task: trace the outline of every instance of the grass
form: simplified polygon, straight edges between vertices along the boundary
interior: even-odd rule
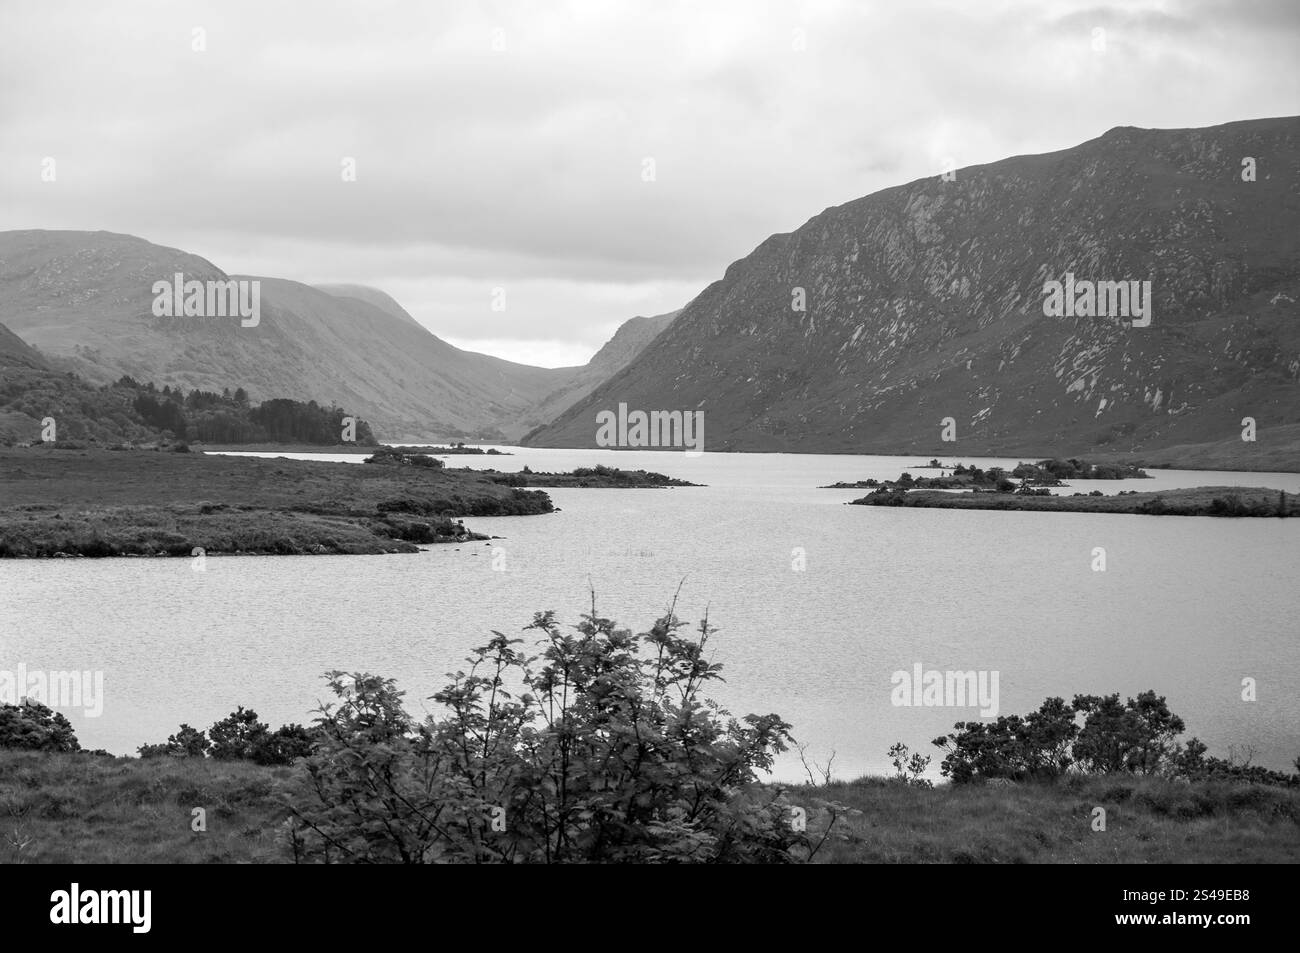
[[[949,785],[928,789],[877,778],[790,789],[791,802],[805,805],[815,798],[834,801],[863,813],[842,818],[836,827],[848,835],[843,842],[828,841],[815,860],[830,863],[1300,863],[1300,789],[1222,782],[1181,783],[1157,778],[1119,777],[1074,777],[1057,784]],[[1093,809],[1106,809],[1106,831],[1092,831]]]
[[[210,553],[351,554],[416,551],[416,544],[478,537],[452,522],[459,517],[539,514],[554,510],[546,493],[503,486],[477,471],[222,456],[152,451],[66,450],[37,447],[0,449],[0,557],[43,556],[188,555],[198,546]]]
[[[146,760],[79,754],[0,751],[0,861],[10,863],[270,863],[282,860],[275,833],[288,813],[276,803],[275,785],[296,769],[262,767],[249,763],[163,757]],[[192,808],[204,808],[207,832],[192,831]]]
[[[928,790],[878,778],[789,788],[791,802],[809,806],[814,799],[830,800],[863,812],[838,821],[847,839],[827,842],[815,860],[828,863],[1300,863],[1300,789],[1220,782],[1185,783],[1125,776],[1069,779],[1056,785],[945,785]],[[275,791],[302,767],[263,767],[250,763],[164,757],[146,760],[91,755],[0,751],[0,861],[15,863],[274,863],[288,860],[277,844],[277,831],[287,816]],[[192,808],[205,808],[207,832],[191,831]],[[1093,808],[1106,808],[1107,831],[1092,831]]]

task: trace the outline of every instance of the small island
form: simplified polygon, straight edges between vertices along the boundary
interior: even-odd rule
[[[1011,510],[1152,515],[1236,517],[1292,517],[1300,515],[1300,502],[1295,494],[1262,487],[1230,487],[1218,486],[1167,490],[1154,492],[1121,491],[1114,495],[1105,495],[1096,490],[1088,494],[1052,495],[1046,489],[1008,492],[949,492],[930,490],[879,489],[848,504],[856,505],[960,509]]]
[[[463,518],[551,513],[555,508],[545,492],[506,486],[477,470],[446,470],[441,462],[363,466],[352,463],[210,455],[185,452],[182,445],[175,450],[58,449],[51,446],[0,449],[0,558],[88,556],[299,555],[413,553],[422,545],[490,539],[464,526]]]
[[[940,477],[914,477],[906,471],[895,481],[862,480],[850,483],[840,482],[822,488],[836,489],[935,490],[966,490],[992,492],[1009,492],[1031,488],[1068,487],[1067,479],[1112,480],[1149,478],[1149,474],[1137,466],[1122,464],[1098,464],[1072,458],[1044,460],[1033,463],[1022,462],[1010,471],[997,467],[986,469],[957,463],[951,467],[951,475],[941,474],[949,467],[936,459],[914,469],[941,469]]]
[[[645,470],[624,470],[601,465],[589,468],[581,467],[567,473],[541,472],[533,471],[526,466],[519,472],[503,473],[493,470],[479,471],[490,475],[493,480],[501,485],[515,487],[571,488],[641,488],[694,487],[702,485]]]

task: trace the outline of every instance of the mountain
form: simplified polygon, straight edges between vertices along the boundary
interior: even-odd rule
[[[526,441],[537,446],[593,446],[596,413],[625,402],[630,410],[703,410],[706,449],[871,453],[946,450],[950,455],[1125,451],[1216,443],[1239,436],[1244,416],[1256,418],[1257,443],[1236,442],[1236,462],[1246,463],[1300,415],[1300,117],[1237,122],[1204,129],[1156,130],[1123,127],[1060,153],[1016,157],[894,187],[824,211],[792,233],[771,236],[699,295],[625,368]],[[1148,327],[1130,327],[1126,317],[1046,317],[1044,283],[1069,274],[1081,281],[1150,281],[1154,312]],[[941,420],[953,417],[955,443],[941,441]],[[1255,181],[1243,180],[1247,157],[1255,162]],[[794,310],[801,288],[807,309]]]
[[[542,421],[528,411],[573,376],[577,369],[536,368],[458,349],[428,332],[382,293],[354,287],[347,296],[276,278],[260,277],[261,317],[256,327],[243,327],[239,318],[155,317],[153,283],[181,272],[186,280],[242,280],[251,276],[228,275],[206,259],[127,235],[76,231],[12,231],[0,233],[0,319],[59,367],[95,383],[108,383],[126,374],[144,381],[217,391],[238,381],[254,400],[281,397],[340,404],[362,415],[387,440],[512,440]]]
[[[530,418],[544,426],[622,369],[652,342],[680,312],[680,310],[650,317],[638,316],[623,323],[586,365],[574,369],[573,377],[545,397],[531,412]]]
[[[51,368],[44,358],[5,326],[0,324],[0,446],[55,441],[57,446],[95,444],[115,446],[160,444],[169,445],[196,439],[205,443],[338,445],[342,440],[347,408],[322,406],[276,397],[258,405],[250,404],[242,387],[222,393],[164,388],[125,377],[111,384],[94,386],[71,373],[61,373]],[[352,440],[361,447],[377,443],[366,420],[357,418],[352,427]],[[44,425],[51,420],[56,424],[51,436]]]
[[[631,319],[585,367],[539,368],[459,349],[430,333],[385,292],[359,284],[332,284],[315,287],[279,278],[228,275],[208,260],[132,236],[106,232],[28,230],[0,232],[0,319],[42,352],[51,365],[94,383],[110,383],[125,375],[152,383],[220,392],[228,386],[244,386],[252,400],[287,398],[344,406],[368,420],[383,440],[511,442],[552,418],[623,366],[672,316]],[[171,280],[177,272],[187,281],[257,280],[260,284],[261,317],[256,326],[243,327],[239,318],[155,317],[153,283]]]
[[[53,437],[61,442],[91,439],[104,444],[143,443],[163,439],[161,431],[144,420],[131,404],[136,393],[95,387],[73,376],[53,369],[44,357],[5,326],[0,323],[0,446],[28,443],[46,438],[45,421],[54,421]]]
[[[20,369],[47,372],[51,370],[45,359],[36,351],[4,325],[0,324],[0,368],[13,371]]]
[[[351,284],[316,284],[316,288],[338,297],[354,298],[372,305],[389,314],[417,327],[422,327],[396,300],[382,290],[363,285]]]

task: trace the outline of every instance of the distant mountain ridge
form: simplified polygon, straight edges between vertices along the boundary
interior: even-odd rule
[[[553,396],[568,387],[576,400],[596,385],[586,368],[539,368],[462,350],[431,334],[384,292],[358,285],[327,285],[320,289],[284,279],[261,277],[261,319],[256,327],[241,327],[238,319],[154,317],[152,284],[181,272],[186,280],[219,281],[256,277],[228,275],[206,259],[132,236],[106,232],[28,230],[0,232],[0,320],[59,369],[74,372],[92,383],[109,383],[125,375],[159,384],[219,391],[233,381],[244,385],[253,401],[280,396],[347,407],[370,421],[380,436],[386,440],[512,442],[563,409]]]
[[[398,302],[385,292],[379,289],[364,285],[352,284],[315,284],[316,288],[338,297],[354,298],[372,305],[411,324],[422,327]]]
[[[680,310],[650,317],[638,316],[630,319],[619,327],[612,338],[583,367],[575,368],[573,377],[544,398],[533,410],[532,416],[541,426],[534,429],[542,429],[566,409],[589,394],[624,367],[652,342],[680,313]]]
[[[596,412],[625,403],[634,410],[704,410],[707,449],[827,452],[908,452],[951,448],[952,454],[1032,454],[1134,451],[1236,437],[1247,415],[1258,421],[1258,443],[1239,443],[1243,461],[1300,416],[1300,117],[1237,122],[1205,129],[1147,130],[1125,127],[1061,152],[1018,157],[896,186],[824,211],[790,234],[774,234],[707,288],[626,367],[526,441],[536,446],[593,446]],[[1070,274],[1086,280],[1153,280],[1154,319],[1146,329],[1115,318],[1044,316],[1043,282]],[[955,424],[955,443],[941,441],[945,418]],[[1255,162],[1255,181],[1242,181],[1247,157]]]

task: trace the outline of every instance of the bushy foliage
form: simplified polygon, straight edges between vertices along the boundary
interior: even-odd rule
[[[1084,722],[1073,747],[1074,756],[1082,769],[1091,773],[1107,773],[1121,771],[1150,774],[1166,764],[1174,749],[1175,739],[1185,728],[1183,720],[1171,712],[1164,697],[1149,690],[1121,704],[1117,693],[1107,696],[1075,695],[1073,709],[1085,715]]]
[[[1209,515],[1229,517],[1254,516],[1261,515],[1286,515],[1287,511],[1285,492],[1280,492],[1278,506],[1274,508],[1265,502],[1245,502],[1236,494],[1228,494],[1223,497],[1215,497],[1211,502]]]
[[[137,749],[141,758],[148,758],[169,755],[193,757],[204,757],[211,745],[204,731],[196,730],[183,722],[177,732],[168,737],[167,742],[160,744],[147,744]]]
[[[236,710],[225,718],[213,724],[209,731],[211,741],[210,756],[217,760],[233,760],[244,759],[251,760],[253,752],[269,733],[269,726],[259,720],[256,711],[238,706]]]
[[[26,699],[19,705],[0,704],[0,749],[13,749],[56,752],[80,751],[81,747],[70,724],[64,715],[53,711],[45,705]]]
[[[720,678],[720,667],[705,657],[711,628],[703,621],[696,641],[678,634],[682,625],[671,613],[637,636],[592,609],[571,632],[563,631],[550,612],[538,614],[528,630],[539,635],[540,655],[528,656],[517,647],[522,641],[497,634],[467,660],[471,663],[434,697],[446,714],[417,722],[406,713],[393,681],[368,674],[329,673],[327,682],[339,701],[322,707],[317,725],[319,740],[300,783],[285,796],[292,817],[285,840],[295,860],[334,862],[791,862],[815,853],[812,832],[819,828],[823,840],[833,827],[836,804],[822,808],[806,823],[781,790],[754,784],[790,742],[789,725],[776,715],[750,715],[738,721],[701,694],[704,685]]]
[[[313,729],[297,724],[286,724],[260,738],[251,750],[251,759],[256,763],[266,765],[287,765],[306,757],[310,754],[316,738],[316,734]]]
[[[1181,747],[1173,758],[1174,774],[1193,780],[1243,782],[1275,786],[1300,787],[1300,758],[1295,759],[1296,774],[1289,774],[1250,764],[1250,756],[1239,762],[1231,756],[1227,759],[1206,755],[1207,746],[1194,736]]]
[[[385,445],[376,449],[372,455],[366,458],[364,462],[368,464],[375,464],[401,466],[409,465],[431,469],[442,469],[445,465],[442,461],[427,454],[407,451]]]
[[[1103,479],[1110,480],[1144,478],[1148,476],[1140,467],[1128,464],[1093,463],[1075,458],[1063,459],[1058,458],[1030,463],[1020,463],[1012,472],[1013,476],[1034,480]]]
[[[922,777],[932,761],[931,756],[910,752],[907,745],[899,742],[891,746],[888,753],[896,772],[894,780],[900,783],[929,788],[933,786],[932,782]]]
[[[59,437],[104,444],[157,442],[166,439],[230,443],[277,442],[335,445],[341,443],[344,409],[285,399],[270,399],[253,408],[243,387],[223,394],[196,389],[186,393],[182,388],[143,383],[126,374],[112,385],[96,387],[71,374],[62,375],[37,368],[7,368],[0,384],[0,415],[21,414],[33,419],[21,434],[6,429],[0,436],[12,444],[17,436],[28,442],[41,439],[39,421],[49,415],[57,421]],[[356,419],[356,444],[368,446],[377,443],[367,421]]]
[[[1127,774],[1172,776],[1196,780],[1233,780],[1272,784],[1300,784],[1300,777],[1205,755],[1206,746],[1195,737],[1180,745],[1176,738],[1186,729],[1183,720],[1169,709],[1166,698],[1150,690],[1121,702],[1119,695],[1076,695],[1068,707],[1062,698],[1048,698],[1038,711],[1026,716],[1002,716],[991,722],[956,723],[954,732],[932,742],[946,752],[941,773],[958,783],[999,778],[1018,780],[1054,778],[1068,772],[1085,775]]]
[[[1072,765],[1069,746],[1078,733],[1074,711],[1060,698],[1048,698],[1038,710],[1022,718],[1018,715],[1002,716],[991,722],[965,722],[954,725],[956,732],[933,740],[933,744],[946,752],[940,773],[958,783],[980,779],[1003,778],[1014,780],[1056,777]]]
[[[308,755],[314,740],[313,730],[294,724],[285,725],[274,731],[260,721],[255,711],[238,706],[237,710],[216,723],[206,732],[197,730],[185,724],[163,744],[147,744],[137,749],[141,758],[167,756],[209,757],[223,761],[246,760],[265,765],[287,765]]]

